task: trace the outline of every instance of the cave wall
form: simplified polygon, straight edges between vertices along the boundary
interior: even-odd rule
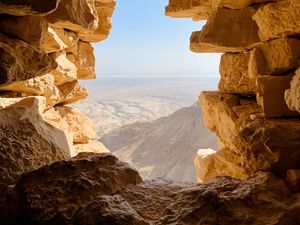
[[[86,151],[103,152],[109,151],[100,142],[91,141],[96,132],[95,126],[89,118],[66,105],[88,97],[87,90],[80,84],[79,80],[88,80],[96,78],[95,65],[95,60],[92,43],[99,42],[107,38],[111,27],[110,19],[115,7],[115,0],[52,0],[44,1],[36,0],[24,1],[18,0],[14,1],[0,0],[0,136],[0,183],[13,184],[20,174],[33,170],[56,161],[68,159],[78,153]]]
[[[278,177],[285,177],[289,169],[300,169],[300,122],[299,118],[300,106],[300,90],[299,86],[300,74],[300,0],[204,0],[170,0],[166,10],[166,15],[175,18],[191,18],[195,20],[208,20],[201,31],[193,32],[190,39],[190,50],[197,53],[224,53],[221,57],[219,70],[220,72],[219,91],[201,93],[199,100],[202,106],[205,123],[208,129],[216,133],[218,138],[219,151],[199,150],[195,162],[199,182],[207,181],[219,175],[226,175],[244,179],[259,171],[270,171]]]

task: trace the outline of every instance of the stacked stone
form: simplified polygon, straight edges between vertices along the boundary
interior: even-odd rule
[[[66,105],[85,98],[89,95],[86,90],[77,80],[84,80],[95,79],[95,59],[91,43],[101,41],[107,38],[111,27],[110,18],[115,7],[115,0],[52,0],[42,1],[38,0],[22,1],[0,0],[0,135],[0,183],[12,184],[20,174],[59,160],[67,159],[82,151],[104,152],[109,151],[100,143],[91,141],[97,130],[92,121],[82,114]]]
[[[300,121],[299,117],[300,107],[300,42],[298,38],[300,33],[300,0],[294,0],[195,0],[170,0],[166,10],[166,15],[177,18],[191,18],[195,20],[207,20],[206,24],[201,31],[192,33],[190,50],[199,53],[223,53],[220,64],[220,79],[218,92],[202,92],[199,98],[202,106],[205,122],[208,129],[216,133],[218,138],[219,151],[206,150],[207,154],[200,150],[195,160],[199,182],[207,181],[218,175],[226,175],[241,178],[249,177],[258,171],[270,171],[279,177],[284,177],[289,169],[300,169]]]

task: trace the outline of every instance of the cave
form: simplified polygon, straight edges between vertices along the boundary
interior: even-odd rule
[[[199,97],[206,127],[217,135],[219,151],[199,151],[194,161],[198,184],[178,182],[166,179],[142,180],[137,170],[110,153],[102,143],[94,141],[95,129],[93,122],[84,115],[67,105],[86,98],[88,93],[79,80],[96,79],[95,60],[92,43],[103,41],[108,37],[111,26],[110,20],[116,4],[115,0],[52,0],[42,3],[38,0],[24,1],[12,1],[0,0],[0,52],[0,163],[0,225],[64,225],[208,225],[238,224],[243,225],[300,225],[300,93],[299,89],[300,65],[300,0],[170,0],[165,10],[165,15],[174,18],[190,18],[196,21],[205,20],[206,24],[201,31],[192,32],[190,39],[190,50],[196,53],[221,53],[219,91],[203,91]]]

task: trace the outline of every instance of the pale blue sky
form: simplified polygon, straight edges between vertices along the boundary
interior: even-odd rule
[[[189,38],[192,31],[200,30],[205,22],[194,22],[189,19],[174,19],[164,16],[164,8],[167,4],[167,0],[117,0],[117,6],[112,21],[113,27],[109,38],[103,42],[94,45],[97,64],[97,76],[175,76],[218,76],[219,55],[215,54],[196,54],[189,51]]]

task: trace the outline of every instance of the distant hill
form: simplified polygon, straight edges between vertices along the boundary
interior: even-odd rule
[[[169,116],[150,122],[136,122],[132,124],[126,125],[106,135],[100,139],[113,153],[123,160],[131,163],[137,168],[144,179],[148,179],[160,177],[173,179],[186,182],[196,181],[193,161],[196,153],[199,148],[212,148],[216,149],[216,139],[213,133],[209,132],[205,127],[202,118],[200,106],[196,103],[189,107],[182,108]]]

